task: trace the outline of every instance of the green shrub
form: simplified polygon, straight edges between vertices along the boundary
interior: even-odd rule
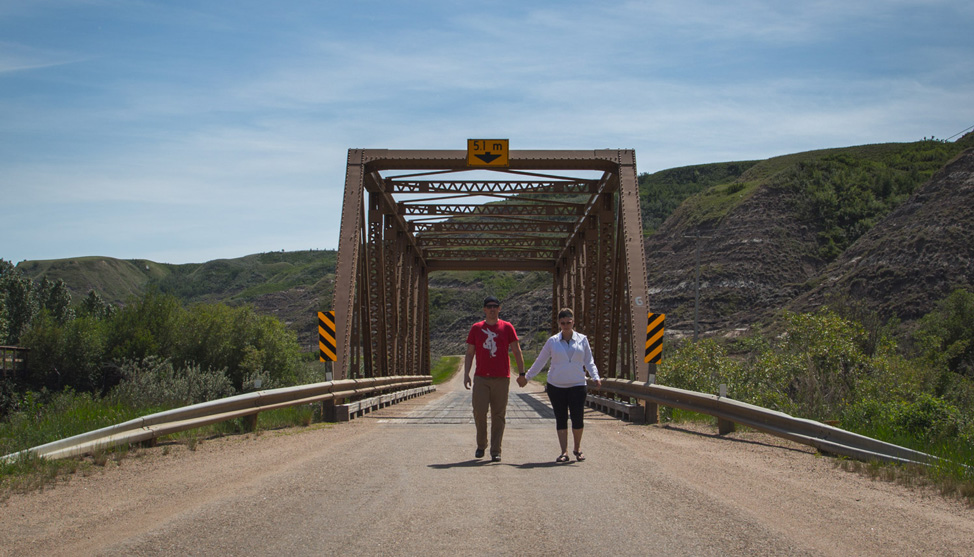
[[[110,393],[109,400],[135,408],[146,409],[169,409],[226,397],[235,394],[235,389],[223,370],[204,369],[196,364],[176,369],[170,360],[157,357],[149,357],[140,362],[128,361],[121,368],[123,379]]]
[[[679,345],[670,356],[664,359],[657,369],[657,383],[677,388],[716,394],[721,383],[728,384],[728,395],[734,397],[740,386],[741,374],[738,363],[728,357],[723,346],[714,339],[704,339],[696,343],[686,342]]]
[[[745,402],[788,413],[796,413],[797,409],[791,388],[794,378],[803,374],[802,359],[797,355],[780,352],[769,347],[764,351],[743,371],[742,388],[740,393],[734,392],[732,396]]]
[[[974,379],[974,293],[963,290],[957,290],[938,303],[935,309],[921,319],[914,335],[914,339],[922,356],[928,360],[944,367],[950,371]]]
[[[793,406],[793,411],[799,415],[815,419],[834,419],[853,398],[855,390],[868,365],[868,359],[862,348],[866,341],[865,333],[860,325],[841,318],[829,309],[812,314],[785,313],[788,328],[779,349],[788,356],[792,365],[787,372],[791,375],[786,393]]]
[[[935,444],[958,436],[961,431],[961,417],[957,408],[945,401],[929,394],[923,392],[915,402],[901,404],[894,415],[893,425],[927,444]]]
[[[244,389],[248,379],[266,377],[264,388],[269,384],[282,385],[294,384],[300,349],[295,332],[289,330],[275,318],[258,314],[251,306],[232,307],[221,304],[196,304],[182,314],[179,325],[180,339],[174,350],[174,359],[177,364],[185,366],[197,364],[205,368],[224,369],[237,390]]]

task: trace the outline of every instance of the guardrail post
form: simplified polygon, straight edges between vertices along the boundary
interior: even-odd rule
[[[644,406],[643,419],[642,423],[649,425],[659,423],[659,413],[658,404],[646,401],[644,401]]]
[[[254,432],[257,428],[258,413],[254,413],[241,418],[244,431],[249,432]]]
[[[734,422],[721,418],[717,418],[718,434],[721,435],[726,435],[735,431],[736,431],[736,425]]]
[[[726,435],[735,431],[736,431],[736,425],[734,422],[717,417],[718,435]],[[727,384],[719,384],[719,396],[722,398],[726,398],[727,394]]]
[[[321,420],[325,422],[337,422],[336,405],[334,399],[322,401],[320,404]]]
[[[644,399],[639,399],[639,403],[644,407],[642,424],[655,424],[659,423],[659,409],[657,404]],[[656,373],[650,373],[648,376],[647,385],[651,385],[655,383],[656,377]],[[650,369],[655,371],[655,364],[650,364]]]

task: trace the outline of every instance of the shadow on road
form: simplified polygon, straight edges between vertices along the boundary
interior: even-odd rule
[[[554,414],[552,408],[548,405],[540,401],[530,394],[526,393],[518,393],[515,395],[519,398],[535,411],[537,412],[539,416],[543,418],[554,419]]]
[[[523,463],[519,464],[502,462],[500,463],[492,463],[488,457],[487,459],[467,460],[454,463],[434,464],[427,465],[431,469],[445,469],[469,467],[476,467],[490,465],[500,465],[512,466],[521,469],[550,468],[559,467],[574,464],[574,461],[563,463],[559,463],[552,461]]]
[[[489,458],[487,459],[483,459],[467,460],[453,463],[433,464],[428,465],[429,468],[438,469],[446,469],[468,467],[477,467],[492,464]]]
[[[546,461],[548,462],[524,463],[516,466],[523,469],[546,468],[551,468],[560,467],[573,464],[573,461],[560,463],[552,461]]]
[[[788,451],[803,453],[813,452],[807,448],[801,447],[792,447],[782,444],[771,443],[750,439],[745,439],[721,435],[715,432],[711,433],[696,431],[692,429],[680,427],[672,424],[667,424],[662,427],[668,430],[677,431],[683,433],[696,436],[733,442],[771,447]]]

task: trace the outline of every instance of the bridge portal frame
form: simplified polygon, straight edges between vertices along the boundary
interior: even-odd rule
[[[440,270],[546,271],[552,274],[552,331],[560,307],[573,307],[580,332],[589,336],[597,365],[604,376],[648,381],[648,368],[643,362],[645,316],[648,310],[647,285],[635,157],[633,150],[510,151],[507,168],[470,168],[465,150],[419,150],[349,149],[334,292],[337,356],[334,379],[391,375],[426,375],[430,373],[428,273]],[[502,203],[436,209],[435,205],[397,202],[396,194],[446,193],[461,196],[491,195],[512,201],[509,211]],[[514,180],[414,180],[465,171],[505,172]],[[547,193],[586,195],[585,203],[544,202],[537,199]],[[596,178],[567,178],[546,173],[587,172]],[[534,194],[535,209],[519,202],[525,194]],[[383,175],[397,172],[416,173],[396,176]],[[499,238],[495,246],[487,238]],[[407,219],[418,214],[427,218]]]

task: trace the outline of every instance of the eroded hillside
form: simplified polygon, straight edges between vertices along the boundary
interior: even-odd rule
[[[768,159],[749,168],[736,180],[715,186],[687,199],[646,241],[651,310],[667,314],[668,331],[692,335],[698,268],[699,272],[699,327],[701,334],[726,333],[767,321],[781,308],[791,307],[792,300],[818,287],[817,295],[800,307],[807,310],[822,304],[836,286],[839,292],[850,289],[822,279],[828,265],[872,230],[871,243],[904,242],[895,232],[906,225],[898,221],[894,228],[878,227],[948,160],[974,141],[972,134],[953,144],[934,141],[824,150]],[[944,254],[967,252],[969,244],[962,243],[970,227],[971,217],[948,208],[970,204],[953,186],[946,185],[913,201],[922,205],[934,199],[945,208],[943,221],[952,223],[954,234],[937,236],[938,250]],[[894,290],[890,285],[876,285],[871,294],[877,299],[885,299],[898,290],[919,294],[927,281],[962,283],[959,279],[936,279],[937,268],[902,256],[897,274],[903,278]],[[904,318],[914,319],[916,312],[894,312]],[[931,300],[941,295],[942,289],[929,290]],[[919,214],[915,211],[897,218],[908,219]]]
[[[948,164],[904,203],[868,232],[825,269],[813,287],[787,306],[796,311],[807,311],[826,303],[829,297],[845,297],[856,300],[885,318],[896,317],[905,321],[912,321],[932,310],[936,302],[958,288],[974,290],[974,149],[968,149]]]

